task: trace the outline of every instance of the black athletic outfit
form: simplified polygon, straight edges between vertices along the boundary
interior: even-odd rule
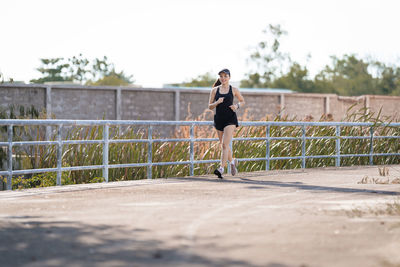
[[[217,130],[222,131],[223,131],[226,126],[231,125],[236,125],[237,128],[238,126],[238,120],[236,114],[230,107],[233,103],[234,96],[233,94],[232,87],[230,84],[229,88],[229,92],[226,94],[221,94],[220,91],[220,85],[218,88],[215,97],[214,101],[217,101],[220,97],[224,97],[224,98],[223,102],[216,106],[216,113],[214,116],[214,125]]]

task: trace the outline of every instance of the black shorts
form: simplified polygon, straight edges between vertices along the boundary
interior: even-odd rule
[[[235,112],[232,113],[234,114],[227,114],[222,116],[217,114],[214,115],[214,126],[217,130],[222,131],[223,131],[226,126],[231,125],[236,125],[234,126],[238,127],[238,120]]]

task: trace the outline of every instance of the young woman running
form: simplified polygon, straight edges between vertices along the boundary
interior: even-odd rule
[[[221,180],[228,160],[231,167],[231,174],[234,175],[237,173],[237,159],[233,159],[230,144],[235,130],[238,125],[236,111],[245,104],[244,100],[238,88],[232,87],[229,83],[231,77],[229,69],[223,69],[218,73],[219,77],[213,86],[213,88],[210,94],[209,103],[208,107],[212,110],[212,109],[216,108],[216,112],[214,116],[214,123],[222,149],[220,166],[214,172]],[[239,102],[237,104],[233,104],[234,96],[236,96]]]

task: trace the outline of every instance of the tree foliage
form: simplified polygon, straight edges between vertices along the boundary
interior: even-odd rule
[[[308,79],[309,74],[308,70],[305,66],[301,66],[298,62],[293,62],[288,72],[279,77],[276,78],[268,85],[272,88],[290,88],[291,90],[304,92],[311,93],[315,92],[315,87],[312,81]]]
[[[400,95],[400,67],[395,65],[390,65],[374,60],[368,58],[364,59],[354,54],[346,54],[341,57],[335,56],[331,56],[331,63],[327,65],[313,77],[310,76],[307,66],[302,66],[300,63],[292,61],[289,54],[280,51],[281,38],[288,33],[278,25],[270,25],[264,30],[265,36],[265,40],[259,43],[251,52],[248,61],[253,68],[241,82],[241,87],[254,88],[285,88],[300,92],[315,93],[335,93],[341,95],[355,95],[370,94],[393,95]]]
[[[125,75],[123,71],[119,72],[115,72],[115,70],[113,70],[113,71],[93,82],[91,81],[86,82],[86,85],[97,85],[112,86],[116,86],[116,85],[120,86],[124,86],[131,85],[133,81],[131,79],[132,76],[129,76]]]
[[[91,61],[80,54],[79,56],[74,56],[68,59],[60,58],[40,59],[42,65],[37,69],[42,75],[42,77],[37,79],[33,79],[29,82],[35,83],[58,82],[71,82],[90,85],[131,85],[134,81],[132,75],[126,75],[123,71],[117,72],[113,63],[109,62],[108,58],[105,55],[102,59],[96,58]]]
[[[31,80],[32,83],[59,82],[72,81],[72,78],[67,74],[68,72],[69,64],[65,62],[63,58],[51,58],[49,59],[43,58],[41,59],[40,59],[42,66],[36,69],[41,73],[43,77],[36,79]]]
[[[284,66],[290,65],[291,60],[289,54],[285,53],[280,50],[282,36],[288,35],[286,31],[282,29],[280,25],[270,25],[262,32],[265,34],[265,40],[258,43],[256,47],[253,48],[248,60],[251,70],[247,75],[247,79],[241,80],[241,86],[251,88],[261,88],[270,87],[274,80],[275,80],[282,75]]]
[[[216,80],[217,77],[210,72],[206,72],[205,74],[200,75],[195,78],[193,78],[188,81],[180,83],[170,84],[174,86],[187,87],[211,87]]]
[[[0,84],[9,83],[13,83],[14,81],[14,79],[10,77],[9,77],[7,82],[5,79],[5,78],[4,74],[0,71]]]

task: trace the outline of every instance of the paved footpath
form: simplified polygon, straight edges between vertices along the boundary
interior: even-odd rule
[[[265,266],[269,267],[300,266],[385,266],[389,267],[400,266],[400,210],[393,214],[393,207],[400,207],[400,184],[357,184],[366,175],[378,175],[378,167],[355,167],[243,173],[220,180],[210,176],[205,176],[67,186],[6,192],[0,192],[0,266]],[[390,166],[390,174],[400,177],[400,166]]]

